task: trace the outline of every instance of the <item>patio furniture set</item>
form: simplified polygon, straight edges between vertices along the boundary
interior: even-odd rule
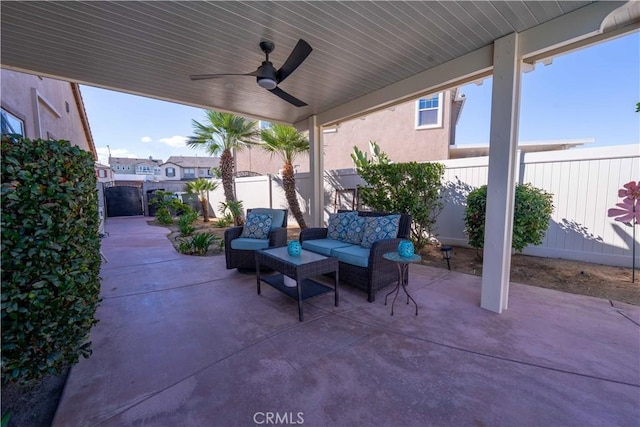
[[[410,234],[411,216],[406,214],[341,210],[329,216],[328,227],[301,229],[299,240],[302,249],[290,253],[287,247],[287,209],[247,209],[246,225],[242,227],[232,227],[225,231],[225,253],[227,269],[237,268],[241,271],[256,271],[257,294],[261,294],[261,282],[266,283],[297,301],[300,322],[303,318],[302,300],[328,292],[335,291],[335,305],[338,306],[338,284],[352,286],[367,293],[368,301],[374,303],[377,290],[394,283],[396,287],[386,295],[385,306],[389,295],[395,292],[392,309],[401,287],[407,295],[407,305],[411,299],[416,307],[416,316],[418,311],[417,304],[407,291],[408,275],[408,264],[419,261],[420,256],[406,257],[397,256],[399,243],[409,239]],[[323,275],[333,279],[333,288],[311,278]],[[287,285],[287,277],[293,279],[296,285]]]

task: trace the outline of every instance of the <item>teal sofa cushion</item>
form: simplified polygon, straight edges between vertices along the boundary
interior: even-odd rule
[[[250,213],[263,214],[272,214],[271,230],[282,227],[284,222],[284,218],[285,212],[280,209],[258,208],[253,208]]]
[[[331,239],[325,238],[327,239],[322,239],[306,240],[302,242],[302,248],[307,250],[327,256],[331,256],[331,253],[333,249],[350,246],[350,244],[342,242],[338,240]]]
[[[343,247],[336,248],[331,251],[331,256],[336,257],[341,262],[366,268],[368,265],[369,257],[370,253],[370,249],[357,245],[351,245]]]
[[[253,211],[248,213],[246,221],[242,233],[240,237],[245,238],[261,239],[266,240],[269,238],[273,216],[269,214],[254,213]]]
[[[335,213],[329,214],[328,224],[327,231],[327,238],[344,242],[348,241],[347,240],[347,230],[351,222],[358,216],[358,212],[346,212],[344,213]]]
[[[231,248],[237,250],[254,250],[267,249],[269,246],[269,240],[267,239],[243,238],[242,237],[231,240]]]
[[[381,240],[392,239],[397,237],[400,215],[395,214],[391,215],[378,217],[366,217],[364,232],[362,239],[361,246],[364,248],[371,248],[374,242]]]

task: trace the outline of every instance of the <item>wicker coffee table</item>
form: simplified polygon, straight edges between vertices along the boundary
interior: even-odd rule
[[[303,314],[302,301],[330,291],[335,291],[335,307],[339,304],[338,289],[338,259],[328,257],[308,251],[302,250],[300,256],[289,256],[286,246],[276,248],[256,251],[257,294],[261,294],[261,282],[264,282],[292,298],[298,301],[299,320],[303,322]],[[311,279],[311,277],[319,276],[328,273],[335,273],[334,287],[332,288]],[[275,275],[261,276],[260,266],[266,267],[281,273]],[[284,284],[284,275],[296,281],[296,287],[289,287]]]

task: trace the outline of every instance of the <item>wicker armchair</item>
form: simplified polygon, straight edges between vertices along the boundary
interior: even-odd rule
[[[255,271],[255,250],[232,249],[232,241],[240,237],[243,230],[243,226],[229,228],[224,232],[224,237],[226,268],[229,269],[237,268],[241,270]],[[287,223],[288,209],[271,209],[285,212],[281,227],[274,228],[270,231],[268,247],[279,247],[287,245]],[[247,213],[253,210],[248,208]]]
[[[377,241],[372,245],[369,255],[368,267],[361,267],[339,261],[339,279],[341,284],[351,286],[367,292],[369,302],[374,302],[377,291],[388,285],[397,283],[398,277],[398,271],[395,264],[382,258],[384,253],[396,251],[401,240],[410,239],[411,216],[407,214],[401,214],[399,224],[397,238]],[[300,241],[326,238],[328,228],[309,228],[301,231],[300,236]],[[385,216],[391,213],[359,211],[359,216]],[[349,212],[344,209],[338,212]]]

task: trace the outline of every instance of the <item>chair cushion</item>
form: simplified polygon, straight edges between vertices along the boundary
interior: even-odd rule
[[[341,241],[345,242],[347,238],[347,229],[352,220],[358,216],[358,212],[345,212],[343,213],[337,213],[329,214],[328,227],[327,234],[327,238]]]
[[[371,248],[371,247],[375,241],[396,238],[397,236],[400,215],[396,214],[377,217],[366,217],[365,222],[365,227],[361,245],[364,248]]]
[[[269,240],[265,239],[245,238],[240,237],[240,238],[233,239],[230,243],[231,249],[238,250],[254,250],[267,249],[269,246]]]
[[[285,212],[281,209],[259,208],[254,208],[250,211],[253,213],[260,214],[271,214],[272,216],[271,230],[282,227],[284,222],[284,218]]]
[[[365,217],[356,216],[358,217],[353,218],[349,225],[347,226],[345,242],[357,245],[360,245],[363,237],[365,225]]]
[[[302,242],[302,248],[307,250],[327,256],[331,256],[331,252],[333,249],[342,247],[349,246],[349,244],[337,240],[331,239],[325,238],[327,239],[320,239],[306,240]]]
[[[240,237],[256,239],[268,239],[271,228],[272,220],[273,216],[270,214],[266,214],[254,213],[253,211],[248,213],[246,221],[242,233]]]
[[[331,256],[338,258],[341,262],[366,268],[368,265],[369,257],[370,253],[370,249],[362,247],[358,245],[349,245],[349,246],[338,248],[333,249],[331,252]]]

